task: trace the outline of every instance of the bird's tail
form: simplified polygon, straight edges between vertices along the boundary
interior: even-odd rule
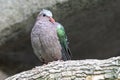
[[[64,61],[69,60],[71,60],[71,55],[72,57],[71,53],[70,48],[68,46],[67,49],[66,49],[62,47],[62,58]]]

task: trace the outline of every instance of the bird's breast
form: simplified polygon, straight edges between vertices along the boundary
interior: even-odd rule
[[[40,49],[37,50],[41,50],[42,53],[40,53],[43,58],[47,63],[47,61],[60,60],[62,57],[61,50],[61,46],[57,36],[57,34],[55,26],[50,25],[46,24],[42,25],[44,24],[40,25],[35,25],[32,31],[33,33],[31,34],[35,37],[34,38],[40,39],[39,40],[41,46]],[[35,44],[38,45],[40,44]],[[38,52],[37,54],[39,54]]]

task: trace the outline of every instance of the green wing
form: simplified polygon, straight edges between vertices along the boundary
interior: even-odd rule
[[[68,46],[67,37],[65,33],[64,27],[60,24],[58,24],[57,27],[57,33],[60,43],[62,47],[62,52],[63,60],[67,60],[71,59],[71,52]]]

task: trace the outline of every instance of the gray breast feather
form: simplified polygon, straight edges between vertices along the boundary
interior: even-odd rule
[[[60,60],[62,57],[61,49],[61,45],[60,44],[56,33],[56,29],[53,27],[48,26],[46,30],[46,25],[45,27],[41,26],[43,27],[38,26],[35,28],[39,27],[39,30],[38,29],[34,29],[34,31],[31,31],[34,33],[31,33],[31,38],[32,36],[31,40],[33,48],[35,53],[41,61],[48,62],[56,60]],[[36,31],[36,30],[40,32],[38,33],[40,34],[36,34],[35,30]]]

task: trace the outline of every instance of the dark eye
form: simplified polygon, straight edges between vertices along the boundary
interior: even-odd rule
[[[44,17],[47,15],[43,14],[43,18]]]

